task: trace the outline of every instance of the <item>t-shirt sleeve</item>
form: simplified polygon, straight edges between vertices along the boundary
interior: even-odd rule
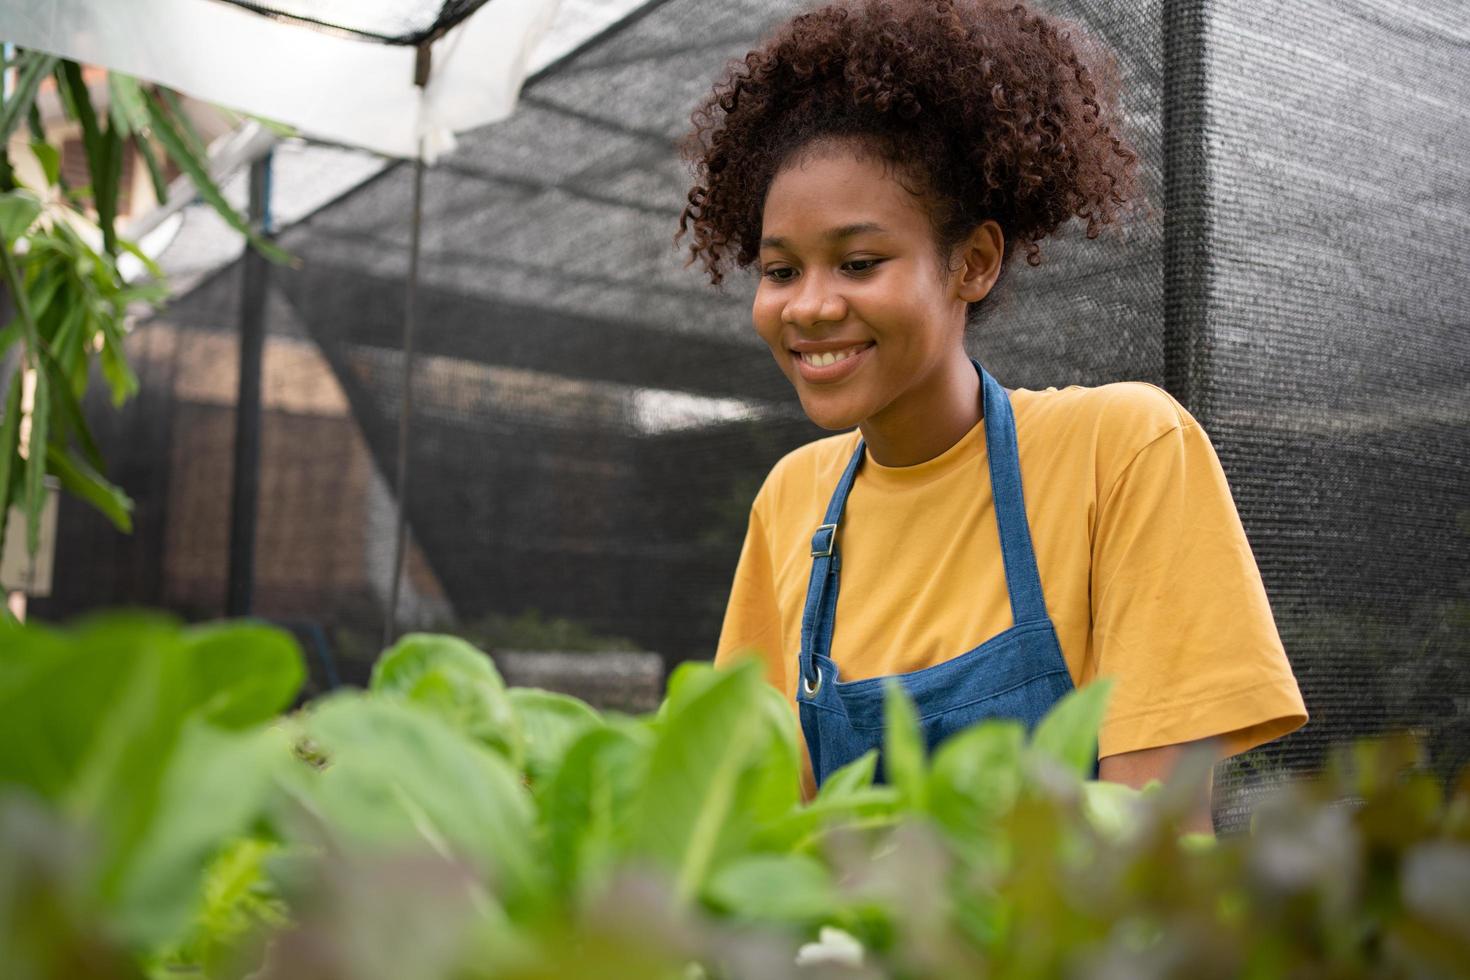
[[[796,652],[783,650],[783,630],[777,599],[774,571],[768,538],[758,507],[752,507],[747,531],[728,602],[714,661],[716,667],[721,668],[744,656],[754,656],[762,661],[767,681],[784,694],[791,695],[795,687],[788,687],[787,669],[794,669]],[[798,742],[801,747],[801,793],[808,801],[816,795],[816,784],[806,744],[798,729]],[[797,724],[795,703],[792,699],[793,725]]]
[[[1218,736],[1222,757],[1233,756],[1305,725],[1308,715],[1275,624],[1261,577],[1216,453],[1203,429],[1185,412],[1179,424],[1139,449],[1100,500],[1093,543],[1092,608],[1097,675],[1114,677],[1112,696],[1099,736],[1099,757]]]
[[[758,509],[752,506],[747,530],[728,601],[714,660],[715,667],[725,667],[741,655],[755,655],[763,661],[768,681],[780,690],[785,691],[784,666],[780,660],[782,631],[771,555],[765,528]]]

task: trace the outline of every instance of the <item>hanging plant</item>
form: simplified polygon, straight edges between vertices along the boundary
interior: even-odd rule
[[[0,330],[0,366],[0,545],[9,531],[10,505],[19,503],[26,518],[27,550],[33,557],[38,549],[46,475],[55,476],[63,489],[103,513],[120,531],[131,531],[132,499],[106,477],[103,456],[80,410],[95,359],[118,407],[137,391],[138,383],[124,352],[129,307],[136,303],[156,304],[168,296],[163,271],[134,244],[117,234],[124,157],[134,146],[143,160],[160,204],[169,198],[166,162],[190,178],[197,193],[256,248],[276,262],[289,259],[286,253],[266,240],[228,203],[210,174],[208,152],[173,92],[115,73],[107,73],[107,108],[99,114],[78,64],[33,51],[19,51],[2,65],[16,80],[10,95],[0,107],[0,264],[11,318]],[[85,186],[67,186],[58,150],[47,142],[37,100],[47,78],[53,79],[65,117],[79,126],[88,177]],[[118,263],[124,254],[137,258],[148,278],[131,284]],[[31,141],[19,149],[10,138],[23,122],[30,128]]]

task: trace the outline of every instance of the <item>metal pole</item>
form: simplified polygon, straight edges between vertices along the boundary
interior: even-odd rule
[[[265,336],[265,310],[269,276],[268,261],[247,243],[243,259],[240,346],[229,537],[229,557],[226,607],[228,616],[245,616],[251,614],[254,564],[254,546],[258,506],[258,472],[260,451],[262,358]],[[268,153],[252,162],[249,174],[249,221],[265,235],[272,234],[270,211],[272,153]]]
[[[416,293],[418,278],[424,173],[424,142],[420,136],[414,167],[413,199],[410,235],[409,266],[404,325],[400,415],[398,432],[395,497],[396,515],[395,541],[391,583],[382,644],[385,649],[396,639],[398,603],[406,542],[406,519],[408,451],[412,405],[412,371],[413,367]]]
[[[1164,217],[1163,238],[1163,349],[1164,387],[1191,412],[1203,419],[1206,406],[1202,403],[1209,372],[1205,300],[1210,290],[1212,237],[1205,188],[1209,186],[1207,123],[1207,15],[1198,4],[1166,4],[1162,4],[1164,72],[1162,98]]]
[[[396,519],[394,554],[388,605],[384,621],[383,648],[390,646],[396,637],[398,603],[406,543],[406,507],[408,451],[412,405],[412,385],[416,296],[420,247],[425,141],[421,132],[417,141],[414,171],[408,278],[405,304],[402,383],[396,466],[395,495]],[[414,69],[414,84],[421,90],[426,89],[432,72],[432,44],[438,37],[437,33],[417,45]]]

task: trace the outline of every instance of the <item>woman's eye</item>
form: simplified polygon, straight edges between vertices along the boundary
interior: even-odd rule
[[[884,260],[877,258],[852,260],[842,263],[842,268],[850,273],[860,275],[868,273]],[[792,281],[796,274],[796,270],[790,267],[767,267],[761,274],[766,278],[777,283],[786,283]]]

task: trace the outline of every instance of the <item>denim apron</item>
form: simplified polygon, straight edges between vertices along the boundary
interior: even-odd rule
[[[895,676],[914,701],[926,747],[930,752],[948,736],[988,718],[1020,719],[1030,731],[1055,702],[1074,687],[1045,605],[1024,506],[1013,413],[1005,391],[975,359],[970,359],[981,379],[989,469],[1013,626],[975,648],[943,663]],[[837,534],[845,503],[866,452],[861,438],[831,498],[824,520],[812,539],[813,564],[803,615],[797,699],[800,720],[817,784],[870,749],[880,750],[877,780],[883,782],[884,676],[843,682],[830,654],[838,592],[840,563]]]

